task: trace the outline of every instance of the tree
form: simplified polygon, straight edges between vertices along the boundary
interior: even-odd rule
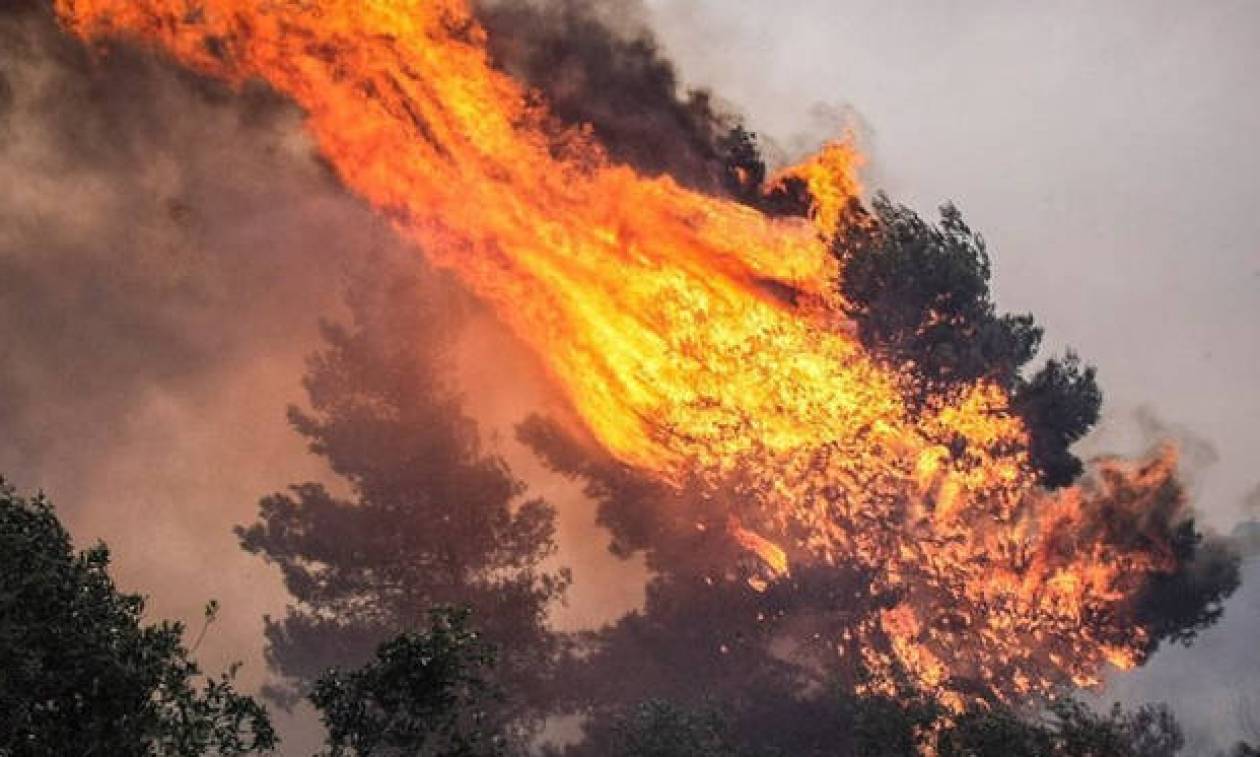
[[[651,700],[589,731],[595,737],[585,748],[574,753],[616,757],[730,757],[760,755],[791,755],[795,757],[916,757],[928,753],[946,757],[1175,757],[1186,747],[1182,730],[1168,707],[1147,705],[1129,712],[1117,705],[1101,713],[1067,697],[1048,704],[1043,711],[1022,713],[1003,705],[976,708],[963,713],[947,712],[932,700],[908,690],[896,696],[858,695],[832,690],[830,715],[836,726],[835,738],[802,746],[792,730],[815,714],[810,707],[777,721],[765,723],[759,740],[738,732],[726,715],[706,706],[688,708],[667,700]],[[802,708],[798,699],[785,702],[788,710]]]
[[[1218,622],[1224,612],[1224,602],[1241,584],[1241,561],[1230,542],[1217,537],[1207,538],[1199,532],[1193,519],[1182,520],[1172,529],[1170,545],[1178,570],[1154,573],[1144,590],[1136,599],[1138,620],[1150,631],[1150,653],[1161,643],[1167,641],[1188,646],[1200,632]]]
[[[432,611],[428,627],[418,632],[405,633],[379,646],[374,659],[357,671],[347,673],[334,669],[325,673],[316,682],[309,697],[328,731],[328,757],[359,757],[393,755],[416,757],[498,757],[506,752],[508,724],[496,719],[496,703],[502,696],[492,679],[496,650],[469,626],[470,613],[465,609],[440,608]]]
[[[928,223],[907,207],[895,205],[882,193],[874,198],[869,211],[854,199],[832,247],[844,267],[840,286],[862,342],[871,352],[909,377],[903,390],[912,404],[922,404],[980,380],[995,383],[1012,394],[1012,409],[1024,419],[1031,438],[1030,455],[1046,486],[1069,484],[1083,468],[1068,449],[1098,421],[1102,401],[1093,367],[1082,366],[1075,354],[1048,361],[1042,369],[1026,380],[1021,372],[1039,352],[1043,332],[1031,315],[999,314],[989,291],[991,267],[985,241],[968,227],[955,206],[943,205],[939,226]]]
[[[858,737],[858,756],[917,755],[929,743],[940,757],[1175,757],[1186,745],[1180,725],[1167,707],[1147,705],[1128,712],[1117,704],[1102,714],[1067,696],[1049,703],[1041,713],[1022,713],[1004,705],[981,706],[960,714],[949,713],[911,693],[896,700],[880,697],[854,699]]]
[[[710,709],[688,710],[663,700],[650,700],[634,708],[631,712],[616,719],[611,728],[611,743],[607,754],[611,757],[737,757],[751,753],[734,745],[726,722],[718,713]]]
[[[1043,726],[1052,736],[1053,750],[1048,753],[1056,757],[1090,757],[1105,755],[1109,757],[1174,757],[1186,746],[1183,732],[1170,710],[1164,706],[1144,706],[1131,713],[1123,710],[1117,703],[1105,714],[1099,714],[1074,699],[1066,698],[1051,704],[1049,722]]]
[[[192,757],[202,755],[236,755],[271,750],[277,741],[265,709],[252,698],[239,694],[233,686],[234,669],[216,678],[205,676],[182,643],[184,627],[178,623],[143,624],[144,598],[118,591],[109,574],[110,553],[103,544],[78,553],[46,497],[23,499],[0,479],[0,755],[23,757],[100,754],[121,757]],[[207,606],[207,623],[212,620],[216,605]]]
[[[294,603],[283,618],[266,620],[267,658],[276,670],[297,682],[282,694],[293,697],[330,666],[358,666],[367,660],[380,642],[427,624],[429,608],[446,605],[470,606],[481,620],[483,632],[503,653],[496,674],[514,695],[503,706],[536,714],[544,706],[542,690],[561,641],[546,626],[546,612],[568,584],[567,571],[545,572],[539,565],[555,552],[553,508],[541,500],[523,498],[524,487],[499,456],[482,451],[475,423],[465,415],[448,373],[455,307],[432,282],[392,271],[351,287],[352,328],[325,326],[326,349],[313,358],[305,381],[311,409],[290,411],[292,424],[347,485],[349,496],[337,496],[318,483],[303,484],[261,500],[259,521],[238,531],[243,548],[279,566]]]
[[[1098,421],[1103,398],[1096,382],[1096,370],[1091,366],[1082,366],[1078,356],[1069,350],[1063,359],[1052,358],[1030,379],[1016,378],[1012,408],[1023,418],[1030,433],[1029,455],[1032,463],[1041,473],[1043,483],[1049,486],[1065,485],[1077,479],[1083,471],[1083,464],[1069,449]]]
[[[535,416],[519,426],[518,434],[551,469],[582,482],[586,496],[596,503],[599,523],[609,529],[612,553],[624,557],[641,553],[651,573],[643,607],[606,626],[573,639],[577,652],[560,668],[565,685],[557,707],[589,716],[588,742],[570,751],[575,755],[607,757],[612,746],[606,728],[646,701],[665,701],[690,713],[720,710],[728,736],[743,749],[774,749],[799,757],[831,755],[837,743],[847,743],[848,719],[833,692],[851,687],[857,654],[837,655],[835,643],[865,619],[882,598],[870,596],[868,578],[851,566],[795,565],[791,576],[749,586],[762,576],[763,565],[732,539],[727,526],[741,499],[738,492],[714,488],[710,482],[688,482],[678,486],[663,483],[575,440],[556,424]]]

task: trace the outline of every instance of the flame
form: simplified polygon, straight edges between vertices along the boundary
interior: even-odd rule
[[[811,216],[815,225],[825,238],[832,238],[839,229],[842,212],[851,199],[859,195],[860,189],[854,170],[862,165],[862,158],[857,149],[855,138],[850,134],[843,139],[827,143],[820,151],[803,162],[779,173],[769,181],[769,189],[781,187],[789,180],[794,178],[803,181],[812,199]]]
[[[877,687],[904,673],[948,702],[962,702],[955,681],[970,680],[1002,696],[1048,690],[1059,682],[1095,683],[1104,664],[1134,665],[1146,640],[1126,609],[1143,576],[1169,560],[1156,546],[1104,538],[1095,522],[1098,500],[1141,511],[1142,493],[1170,479],[1176,459],[1170,452],[1147,464],[1107,463],[1094,484],[1053,496],[1038,489],[1027,460],[1025,432],[997,388],[979,384],[954,402],[911,412],[900,398],[897,375],[870,359],[838,313],[836,264],[821,238],[836,229],[843,204],[858,193],[857,152],[844,141],[786,174],[805,180],[815,199],[813,222],[773,219],[733,202],[689,191],[667,178],[648,179],[609,161],[587,130],[561,128],[519,84],[490,67],[483,32],[460,0],[55,0],[65,26],[85,39],[128,38],[157,46],[198,72],[238,85],[257,77],[305,109],[309,131],[345,184],[380,209],[439,266],[451,270],[532,348],[596,440],[623,462],[668,481],[743,476],[741,513],[730,534],[781,577],[791,561],[860,564],[872,574],[871,594],[897,598],[895,606],[864,621],[857,643]],[[770,293],[767,281],[800,293],[791,304]]]
[[[742,527],[737,519],[732,517],[729,523],[730,535],[739,546],[758,557],[772,573],[776,577],[782,577],[789,574],[789,562],[786,554],[781,547],[756,533]]]

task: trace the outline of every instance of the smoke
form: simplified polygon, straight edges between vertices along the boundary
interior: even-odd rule
[[[259,495],[296,480],[318,479],[326,473],[284,422],[285,405],[299,398],[305,356],[318,345],[318,318],[338,312],[344,278],[378,259],[416,259],[373,212],[344,192],[310,146],[298,110],[258,86],[237,94],[122,46],[94,56],[60,30],[44,3],[0,3],[0,470],[22,488],[48,491],[81,546],[103,538],[115,552],[115,572],[124,587],[150,595],[153,618],[198,618],[207,599],[219,598],[224,610],[197,655],[211,670],[244,659],[243,683],[256,686],[266,674],[261,660],[262,616],[284,606],[284,590],[268,568],[240,551],[230,527],[253,516]]]
[[[6,191],[0,204],[0,308],[3,312],[5,361],[0,368],[0,421],[7,433],[1,462],[26,484],[96,466],[159,393],[212,396],[262,354],[284,361],[310,343],[315,315],[335,301],[339,269],[352,253],[388,245],[383,227],[343,193],[315,158],[301,131],[299,113],[264,91],[252,89],[239,98],[126,49],[114,49],[94,65],[81,47],[63,36],[45,11],[17,6],[0,14],[0,70],[4,74],[0,169]]]
[[[682,88],[674,64],[666,57],[647,25],[647,11],[639,0],[479,0],[476,14],[488,32],[490,53],[499,66],[540,93],[556,116],[571,126],[587,124],[612,157],[648,175],[668,174],[687,186],[713,192],[721,191],[725,181],[725,139],[741,119],[707,90]]]
[[[211,670],[244,659],[243,683],[258,687],[269,675],[263,661],[263,615],[280,613],[288,595],[271,568],[240,550],[232,525],[252,522],[261,496],[298,481],[338,481],[284,420],[287,406],[300,400],[307,357],[321,346],[320,319],[343,320],[343,296],[350,280],[402,271],[425,280],[427,292],[469,305],[444,279],[421,264],[418,252],[398,239],[385,220],[344,190],[309,142],[299,110],[260,85],[248,85],[239,93],[121,44],[90,52],[62,32],[43,2],[0,2],[0,474],[24,489],[46,489],[81,546],[103,538],[115,552],[115,574],[125,588],[148,594],[153,618],[199,618],[203,604],[216,597],[224,608],[197,656]],[[509,439],[494,442],[495,429],[508,429],[531,409],[553,400],[522,349],[476,307],[428,323],[415,338],[446,339],[466,320],[457,350],[459,380],[466,388],[470,412],[484,420],[491,442],[506,445],[509,462],[534,480],[541,493],[565,506],[557,525],[563,550],[556,563],[586,567],[558,621],[569,626],[594,626],[640,601],[642,569],[607,557],[581,494],[553,477]]]
[[[1150,447],[1171,441],[1178,446],[1181,478],[1191,484],[1220,460],[1220,452],[1211,441],[1186,426],[1168,421],[1161,417],[1155,409],[1149,405],[1140,405],[1134,414],[1137,429],[1146,446]]]
[[[1242,505],[1243,512],[1245,516],[1253,520],[1260,519],[1260,485],[1257,485],[1244,497]]]

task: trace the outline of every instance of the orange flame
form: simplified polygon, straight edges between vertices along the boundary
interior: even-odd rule
[[[776,577],[782,577],[789,574],[789,564],[787,556],[783,549],[776,544],[755,533],[740,526],[738,520],[732,517],[729,523],[729,528],[731,536],[738,545],[749,552],[756,555]]]
[[[1027,462],[1025,433],[1000,390],[982,384],[952,404],[913,414],[901,403],[896,376],[874,363],[846,328],[836,328],[835,264],[819,234],[835,231],[843,204],[858,191],[855,150],[841,142],[788,174],[805,179],[815,198],[814,223],[770,219],[744,206],[684,189],[668,178],[647,179],[609,161],[584,130],[561,130],[518,84],[489,66],[482,32],[461,0],[55,0],[66,27],[85,38],[126,37],[156,44],[186,65],[234,84],[260,77],[305,109],[309,130],[346,185],[392,217],[437,265],[451,270],[533,349],[596,439],[622,461],[673,482],[692,475],[713,481],[740,471],[750,503],[731,534],[782,576],[792,561],[857,562],[875,575],[872,591],[902,597],[897,606],[866,623],[859,644],[878,683],[901,669],[948,701],[959,701],[952,680],[966,678],[1003,694],[1045,690],[1061,681],[1094,682],[1104,662],[1133,665],[1145,639],[1124,612],[1139,579],[1163,560],[1153,548],[1122,549],[1090,534],[1091,502],[1133,482],[1154,486],[1172,475],[1171,453],[1138,470],[1111,463],[1096,486],[1050,497],[1037,489]],[[768,293],[767,281],[802,293],[792,305]]]
[[[792,178],[803,180],[812,199],[811,216],[815,225],[825,238],[832,238],[839,229],[842,213],[848,203],[861,192],[855,174],[855,169],[863,163],[855,145],[855,138],[850,135],[843,140],[828,143],[815,155],[798,165],[787,169],[772,178],[769,183],[771,190]]]

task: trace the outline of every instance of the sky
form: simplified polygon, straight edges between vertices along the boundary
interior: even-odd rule
[[[869,160],[866,185],[926,213],[951,200],[989,243],[997,302],[1008,311],[1031,311],[1046,328],[1048,348],[1072,347],[1098,368],[1105,399],[1103,424],[1083,447],[1091,453],[1137,453],[1160,436],[1181,440],[1195,504],[1207,523],[1226,531],[1245,515],[1260,481],[1260,93],[1260,4],[1249,0],[1198,2],[911,2],[907,0],[649,0],[651,23],[691,86],[712,87],[789,159],[847,127],[854,129]],[[1260,593],[1244,584],[1222,623],[1191,649],[1162,652],[1145,670],[1115,678],[1108,693],[1132,701],[1164,698],[1181,710],[1193,741],[1237,729],[1240,696],[1260,713]],[[1253,562],[1246,571],[1254,588],[1260,573]]]

